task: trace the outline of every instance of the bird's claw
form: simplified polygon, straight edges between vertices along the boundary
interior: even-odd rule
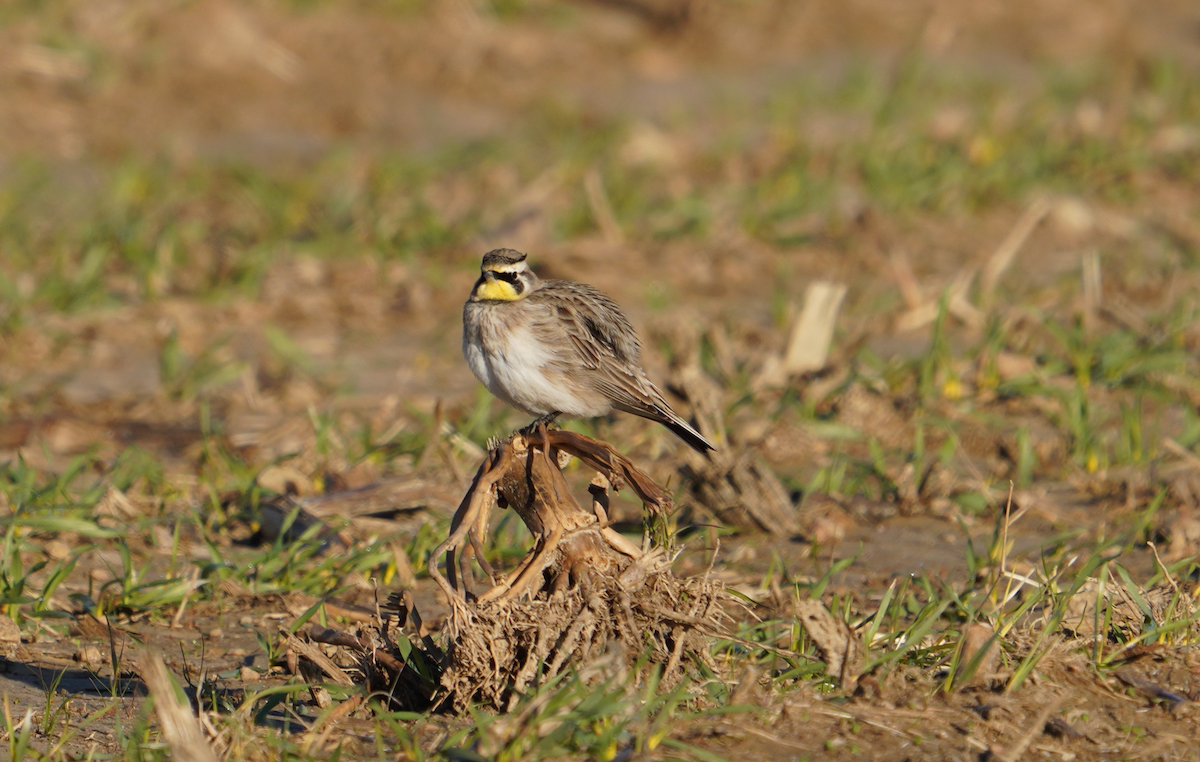
[[[556,419],[562,414],[557,411],[540,416],[527,426],[516,432],[523,436],[528,437],[540,428],[544,426],[548,429],[556,424]]]

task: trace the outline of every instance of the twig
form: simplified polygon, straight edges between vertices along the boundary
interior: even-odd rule
[[[906,733],[881,723],[859,715],[817,707],[813,707],[813,710],[818,713],[866,724],[889,732],[899,737],[905,738],[909,737]]]
[[[892,252],[889,258],[889,262],[893,277],[895,281],[907,308],[911,310],[920,307],[925,301],[918,281],[913,272],[909,258],[903,250],[897,249]]]
[[[1010,479],[1010,488],[1006,506],[1004,511],[1001,532],[1001,540],[999,564],[999,573],[1002,577],[1006,575],[1006,565],[1008,550],[1008,534],[1011,518],[1011,511],[1014,482]],[[1012,579],[1009,577],[1003,599],[1006,604],[1009,599],[1009,595],[1011,588]]]
[[[1136,689],[1147,698],[1154,700],[1163,700],[1173,707],[1186,703],[1187,699],[1164,689],[1157,685],[1134,674],[1126,669],[1115,671],[1114,676],[1123,683]]]
[[[485,500],[494,499],[493,488],[505,472],[512,457],[512,447],[505,447],[497,454],[489,453],[482,463],[470,488],[452,519],[452,530],[450,536],[431,553],[428,568],[430,575],[452,602],[463,600],[454,584],[443,576],[438,568],[438,558],[446,553],[446,571],[451,577],[455,577],[455,566],[454,553],[466,535],[475,525],[475,520]]]
[[[608,445],[588,437],[565,431],[548,431],[544,442],[537,442],[531,437],[531,443],[544,444],[569,453],[591,468],[602,473],[609,481],[614,491],[618,491],[624,484],[628,484],[647,507],[665,515],[674,511],[674,502],[670,494],[643,473],[626,458]]]
[[[1147,544],[1151,549],[1156,562],[1163,573],[1166,580],[1176,594],[1180,593],[1179,587],[1173,578],[1168,569],[1163,562],[1159,554],[1155,542],[1148,542]]]
[[[440,398],[435,401],[433,419],[431,427],[430,437],[417,461],[416,467],[419,471],[425,469],[433,452],[437,449],[438,444],[441,442],[444,419],[444,413],[442,400]]]
[[[1200,468],[1200,458],[1188,449],[1181,445],[1173,439],[1167,437],[1162,440],[1162,444],[1164,448],[1169,450],[1174,454],[1178,456],[1194,468]]]
[[[1016,255],[1033,231],[1049,212],[1050,208],[1049,204],[1043,197],[1033,201],[1017,221],[1007,237],[1003,240],[990,257],[984,268],[981,283],[981,300],[986,313],[994,303],[995,289],[1000,279],[1011,265]]]
[[[326,728],[322,736],[330,731],[333,725],[360,707],[367,700],[362,694],[351,696],[342,702],[335,708],[321,718],[308,732],[311,737],[318,729]]]
[[[308,632],[309,638],[315,642],[351,648],[361,651],[367,647],[359,638],[351,634],[330,628],[313,625]]]
[[[759,729],[749,725],[742,725],[738,728],[742,731],[787,748],[791,748],[809,752],[813,751],[812,747],[793,742],[771,733]]]
[[[583,180],[584,187],[592,214],[595,221],[600,229],[606,243],[615,245],[623,243],[624,237],[604,187],[602,178],[597,167],[593,166],[585,174]]]
[[[181,622],[191,596],[196,591],[200,585],[199,581],[200,567],[195,567],[192,571],[190,581],[181,601],[173,618],[171,626],[172,629],[177,629],[181,627]]]
[[[316,647],[284,629],[281,631],[290,647],[312,662],[336,683],[343,686],[350,687],[354,685],[354,681],[337,665]]]

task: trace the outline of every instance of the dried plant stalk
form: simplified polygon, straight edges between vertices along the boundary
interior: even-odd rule
[[[438,703],[458,709],[477,702],[508,710],[524,691],[573,665],[597,659],[621,644],[628,666],[647,653],[650,664],[664,665],[664,685],[677,681],[693,660],[711,664],[706,648],[707,638],[722,633],[721,587],[706,579],[677,579],[670,571],[671,556],[659,547],[645,552],[609,528],[606,519],[607,492],[629,486],[642,500],[650,514],[666,515],[674,510],[672,496],[609,445],[576,433],[542,429],[515,436],[491,449],[453,519],[449,538],[433,552],[432,558],[444,557],[445,575],[432,563],[429,571],[451,602],[451,613],[443,632],[447,638]],[[469,588],[464,560],[473,549],[477,559],[490,514],[497,505],[514,510],[535,537],[535,545],[519,565],[505,576],[485,568],[494,586],[476,596]],[[560,468],[573,456],[600,474],[590,485],[594,505],[581,508]]]
[[[175,759],[185,762],[217,762],[217,757],[212,749],[196,716],[189,705],[177,697],[174,684],[161,657],[148,651],[139,658],[140,673],[154,699],[154,705],[162,727],[163,735],[170,747]]]
[[[635,681],[659,669],[663,689],[676,685],[693,665],[704,664],[710,674],[723,674],[708,653],[708,642],[717,637],[744,643],[724,627],[726,605],[739,605],[708,577],[681,579],[671,574],[672,554],[664,547],[639,547],[613,530],[608,521],[609,491],[630,487],[643,502],[650,516],[667,516],[674,510],[672,496],[608,444],[581,435],[539,427],[535,432],[516,435],[490,448],[452,520],[448,538],[431,553],[429,572],[450,601],[451,611],[436,644],[423,625],[410,592],[393,593],[379,610],[379,621],[359,626],[354,634],[313,625],[304,635],[308,640],[338,647],[354,666],[332,660],[299,638],[288,638],[299,667],[345,682],[344,675],[397,708],[415,710],[434,708],[459,712],[475,704],[510,710],[523,694],[575,665],[609,664],[619,670],[642,669]],[[535,545],[515,569],[500,575],[485,562],[483,548],[491,513],[497,506],[514,510],[534,535]],[[582,508],[561,470],[573,456],[598,473],[588,485],[592,503]],[[470,589],[472,559],[493,582],[490,588],[477,595]],[[410,625],[409,636],[397,631]]]

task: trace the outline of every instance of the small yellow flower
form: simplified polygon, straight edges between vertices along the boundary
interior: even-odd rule
[[[604,748],[600,750],[597,756],[601,762],[609,762],[615,758],[617,754],[618,748],[616,741],[612,740]]]
[[[967,147],[967,155],[972,163],[979,166],[985,166],[994,162],[999,155],[999,148],[994,140],[985,135],[977,135],[970,140]]]
[[[647,740],[646,749],[652,752],[659,744],[668,732],[664,729],[652,734]]]
[[[964,387],[960,379],[956,377],[950,377],[944,383],[942,389],[942,393],[945,398],[952,400],[960,399],[964,393]]]

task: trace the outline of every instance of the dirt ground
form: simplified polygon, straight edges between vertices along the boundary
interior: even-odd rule
[[[516,169],[469,146],[507,141],[536,145],[556,119],[602,132],[623,124],[622,162],[666,167],[681,196],[760,174],[784,150],[769,121],[790,81],[836,81],[860,66],[882,82],[898,81],[909,63],[984,81],[1017,101],[1048,71],[1101,70],[1098,100],[1078,103],[1065,119],[1107,138],[1121,132],[1161,61],[1194,79],[1200,72],[1200,4],[1192,2],[832,2],[673,0],[488,3],[68,0],[0,12],[0,212],[32,216],[30,247],[111,194],[103,185],[115,167],[163,164],[183,175],[217,164],[300,179],[339,167],[352,187],[369,189],[381,156],[455,156],[445,174],[424,178],[428,206],[470,232],[436,241],[416,256],[395,256],[364,236],[337,239],[346,250],[311,252],[303,232],[239,240],[238,219],[267,215],[236,192],[199,191],[178,215],[230,225],[154,288],[119,264],[103,275],[104,301],[66,310],[37,295],[59,257],[74,273],[83,257],[4,244],[0,266],[0,460],[43,474],[102,472],[134,450],[157,464],[132,487],[105,492],[93,514],[130,530],[118,543],[46,525],[31,541],[52,562],[93,541],[58,595],[70,620],[26,620],[0,663],[0,693],[14,719],[30,709],[79,729],[66,755],[119,754],[146,711],[132,656],[147,644],[178,674],[204,672],[227,701],[280,680],[263,645],[319,599],[318,587],[262,594],[235,583],[168,616],[128,614],[110,629],[80,603],[120,576],[124,544],[145,580],[211,556],[200,528],[221,525],[222,553],[248,558],[272,542],[236,514],[242,482],[232,467],[214,479],[213,432],[264,488],[302,498],[387,483],[389,514],[332,504],[324,515],[351,544],[379,538],[410,548],[453,511],[483,450],[469,436],[503,433],[526,422],[487,402],[460,355],[460,311],[484,251],[502,245],[526,250],[540,275],[588,281],[614,296],[644,335],[651,376],[679,382],[682,357],[695,354],[746,383],[717,390],[730,448],[749,448],[800,504],[789,531],[718,531],[715,511],[680,494],[689,531],[677,574],[704,574],[720,534],[715,578],[759,602],[761,614],[787,616],[787,597],[769,587],[818,581],[837,560],[850,559],[826,592],[868,614],[895,580],[924,578],[961,587],[974,573],[966,546],[985,552],[1025,446],[1038,464],[1014,493],[1013,561],[1032,575],[1044,555],[1134,535],[1120,561],[1137,582],[1194,554],[1200,486],[1195,449],[1158,447],[1190,435],[1200,399],[1194,378],[1154,377],[1175,396],[1148,398],[1145,458],[1077,452],[1062,416],[1034,398],[1001,398],[984,388],[985,360],[947,364],[935,381],[944,394],[920,409],[938,422],[917,430],[913,388],[888,388],[889,369],[919,360],[941,339],[951,354],[980,343],[987,328],[955,313],[946,336],[935,337],[937,297],[965,274],[976,278],[1042,196],[945,208],[893,209],[851,187],[837,189],[828,218],[787,220],[771,240],[742,230],[735,211],[715,211],[708,236],[673,238],[625,232],[606,222],[605,204],[563,181],[553,166]],[[1102,673],[1067,638],[1054,638],[1035,678],[1009,694],[1003,674],[958,692],[938,692],[937,665],[904,664],[856,696],[832,696],[813,684],[776,697],[757,687],[758,720],[732,715],[681,725],[676,739],[728,759],[1190,759],[1200,755],[1195,652],[1166,645],[1139,653],[1118,676]],[[1098,321],[1089,335],[1159,330],[1146,315],[1171,304],[1186,312],[1200,294],[1200,193],[1188,168],[1137,175],[1137,197],[1052,195],[1004,276],[1004,326],[1016,337],[989,356],[1002,383],[1046,366],[1035,315]],[[808,283],[819,278],[848,286],[827,371],[769,385],[768,358],[782,358]],[[674,489],[684,457],[666,433],[619,414],[594,429]],[[853,107],[805,114],[795,129],[820,150],[871,130]],[[383,441],[436,440],[436,446],[380,448],[387,457],[350,458],[348,441],[364,425]],[[215,289],[250,245],[266,253],[254,288]],[[1089,251],[1101,253],[1105,310],[1092,314],[1078,272]],[[424,618],[435,632],[448,607],[424,573],[411,578]],[[373,611],[374,583],[356,571],[342,579],[339,600]],[[1116,382],[1087,401],[1120,422],[1128,388]],[[1200,123],[1161,133],[1194,163]],[[931,127],[958,136],[958,111],[933,96]],[[1200,353],[1200,328],[1183,323],[1170,339],[1182,356]],[[23,175],[32,162],[45,172],[34,206],[22,207]],[[580,231],[563,227],[572,193],[597,220]],[[373,755],[372,726],[350,717],[344,737]],[[277,709],[257,721],[287,731],[312,720]],[[914,478],[914,437],[924,452],[950,455]],[[854,470],[874,458],[868,439],[888,450],[877,478]],[[860,383],[863,351],[879,361],[878,384]],[[640,506],[617,500],[613,518],[636,527]],[[737,160],[711,159],[736,135]],[[979,401],[965,413],[951,379]],[[435,723],[412,731],[429,744],[443,729]],[[974,510],[961,496],[975,491],[989,499]],[[685,754],[662,747],[626,759]],[[191,375],[163,361],[177,351]],[[1073,384],[1070,368],[1048,383]]]

